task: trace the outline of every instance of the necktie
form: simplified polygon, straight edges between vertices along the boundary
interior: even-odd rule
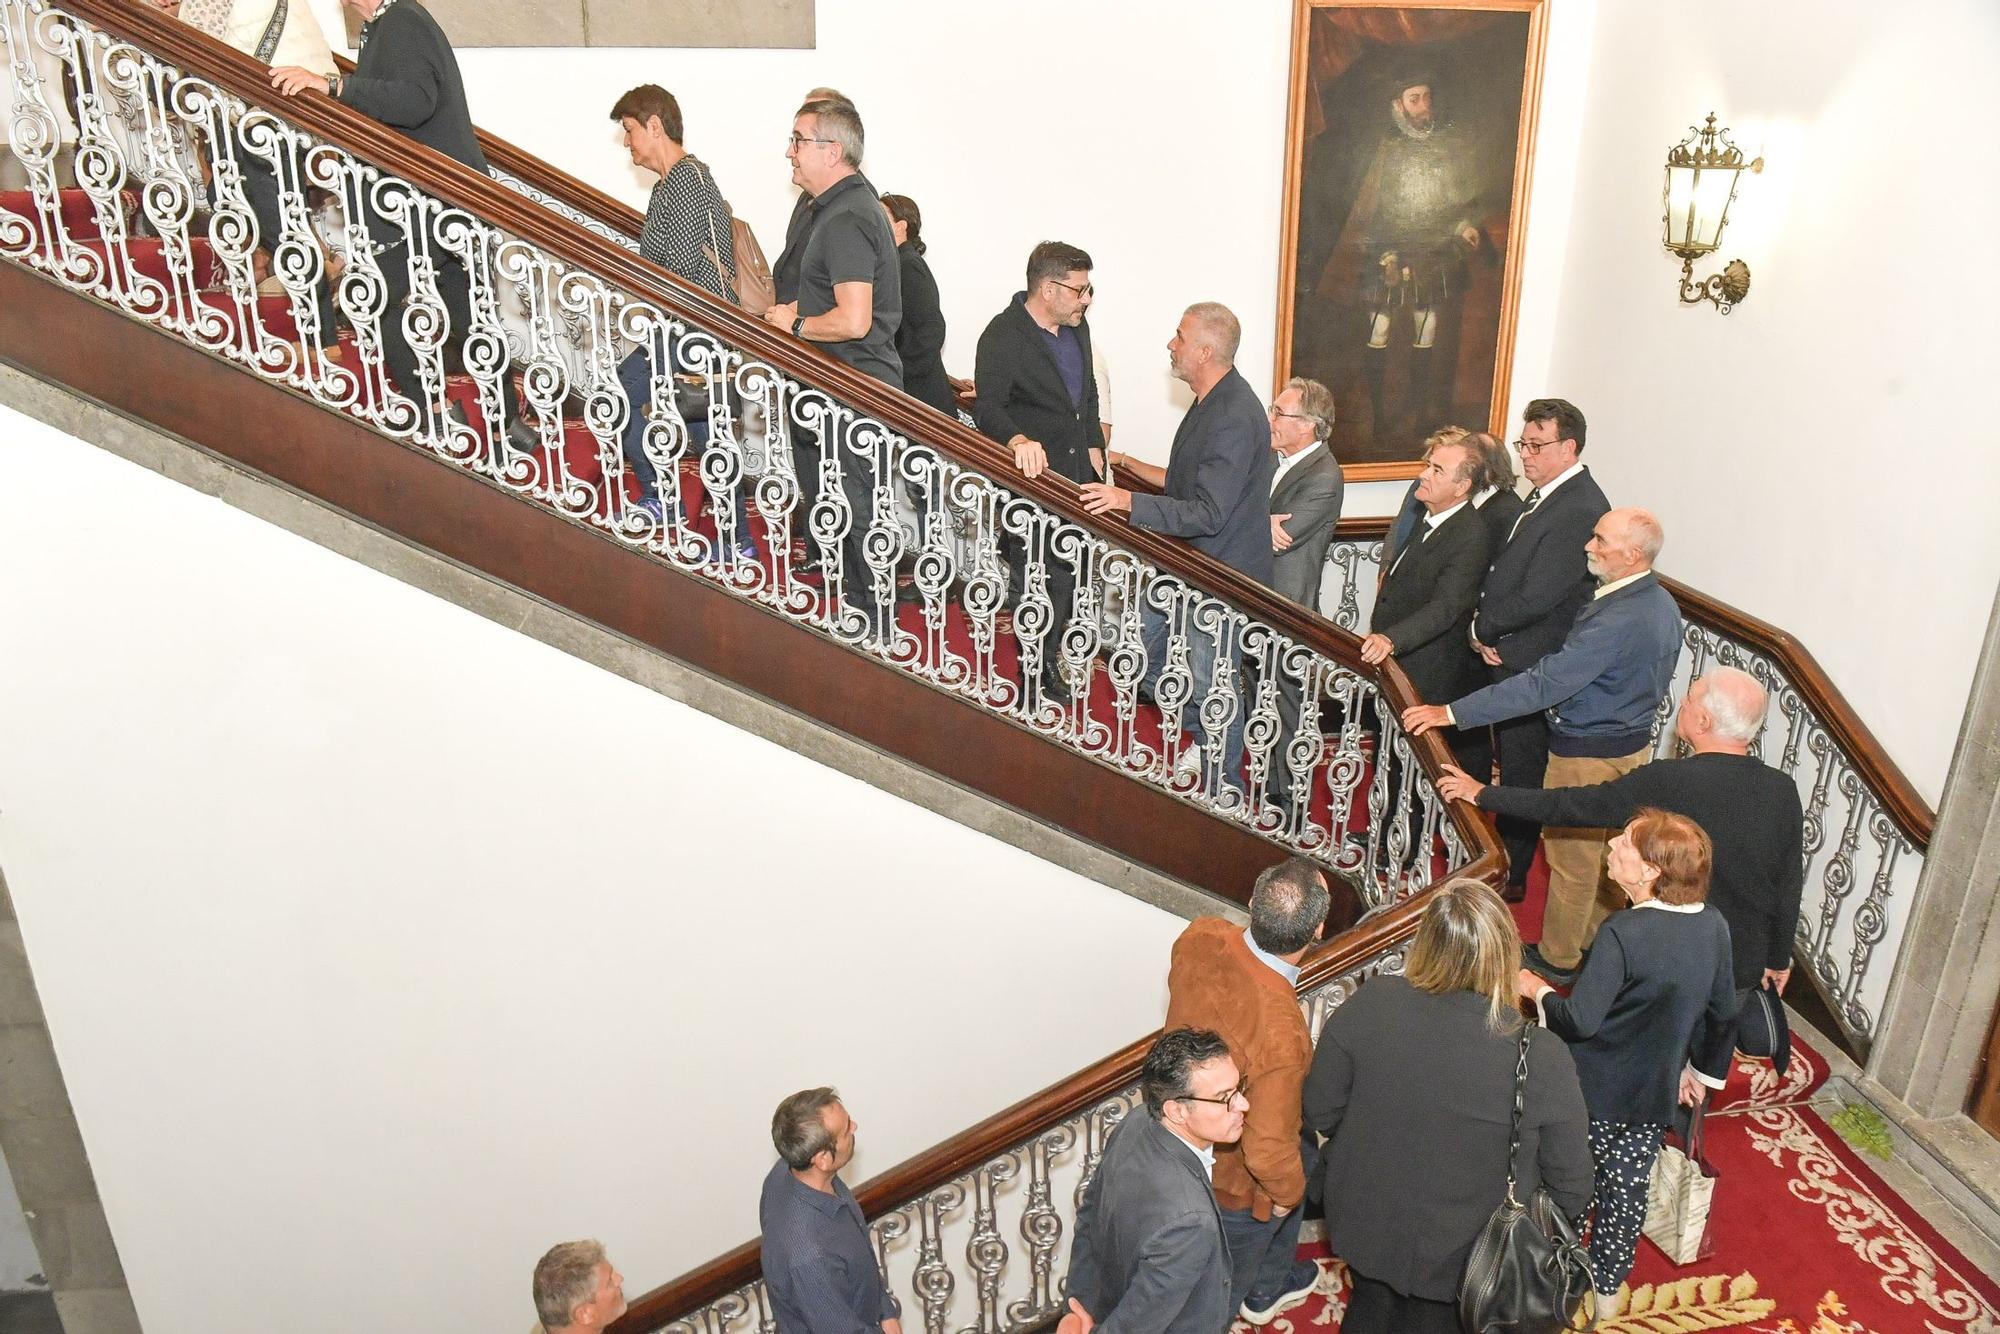
[[[1522,513],[1518,516],[1508,535],[1509,543],[1513,539],[1521,524],[1535,509],[1541,501],[1542,493],[1538,487],[1531,490]]]
[[[1398,552],[1390,567],[1389,574],[1394,573],[1410,550],[1426,541],[1433,529],[1428,516],[1419,517],[1416,527],[1405,544],[1402,550]]]

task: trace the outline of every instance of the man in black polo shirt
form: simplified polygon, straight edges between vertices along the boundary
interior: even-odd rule
[[[473,126],[455,53],[438,23],[418,0],[341,0],[362,19],[356,68],[350,75],[327,75],[294,65],[271,70],[272,86],[287,96],[309,89],[324,91],[356,110],[485,176],[489,170]],[[404,306],[412,291],[410,238],[401,222],[379,215],[371,206],[364,217],[387,292],[379,321],[383,357],[396,389],[424,409],[445,413],[445,406],[425,392],[417,356],[403,329]],[[453,339],[463,340],[471,329],[470,278],[461,261],[432,235],[426,248]],[[539,442],[537,433],[520,419],[511,372],[500,375],[500,390],[507,437],[519,449],[533,449]]]
[[[1087,312],[1093,298],[1090,256],[1078,247],[1047,240],[1035,246],[1028,259],[1025,290],[988,323],[978,342],[975,369],[978,396],[975,414],[979,431],[1011,450],[1018,470],[1031,479],[1048,469],[1079,484],[1098,480],[1102,474],[1104,445]],[[1059,673],[1059,644],[1073,604],[1074,572],[1067,563],[1047,556],[1047,579],[1053,614],[1042,648],[1040,683],[1044,696],[1062,704],[1072,694]],[[1018,601],[1026,578],[1026,543],[1009,532],[1002,535],[1014,583],[1011,596]]]
[[[766,315],[767,320],[869,376],[901,389],[902,367],[893,341],[901,318],[900,268],[893,233],[875,189],[858,170],[864,147],[863,126],[852,105],[823,100],[807,103],[798,114],[787,146],[794,182],[813,196],[805,229],[790,239],[775,269],[777,302]],[[867,532],[874,521],[874,467],[837,440],[827,442],[839,464],[850,516],[842,544],[842,596],[848,605],[869,613],[894,605],[893,559],[881,575],[887,586],[876,596],[865,556]],[[822,441],[802,430],[794,436],[794,452],[802,493],[802,518],[814,502]],[[884,524],[896,523],[892,512],[881,517]]]

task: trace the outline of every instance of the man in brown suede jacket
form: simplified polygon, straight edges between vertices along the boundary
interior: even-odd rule
[[[1318,1277],[1315,1264],[1295,1258],[1307,1184],[1314,1172],[1317,1148],[1301,1135],[1301,1088],[1314,1051],[1295,991],[1301,957],[1322,934],[1331,898],[1322,873],[1309,860],[1293,858],[1260,874],[1251,899],[1251,925],[1248,932],[1218,917],[1193,921],[1173,947],[1166,1028],[1189,1026],[1212,1029],[1224,1036],[1241,1071],[1250,1106],[1239,1142],[1215,1145],[1213,1183],[1232,1266],[1231,1308],[1251,1324],[1260,1326],[1308,1298]]]

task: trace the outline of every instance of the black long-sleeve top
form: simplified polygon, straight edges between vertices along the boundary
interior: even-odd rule
[[[956,419],[956,401],[941,358],[947,332],[938,286],[925,258],[907,241],[897,247],[902,289],[902,318],[894,341],[903,365],[904,389],[908,394]]]
[[[1545,1024],[1568,1042],[1591,1119],[1630,1124],[1671,1124],[1678,1104],[1680,1075],[1689,1064],[1713,1089],[1722,1087],[1730,1069],[1737,1009],[1731,973],[1729,929],[1720,913],[1701,904],[1678,907],[1652,900],[1609,918],[1600,928],[1570,996],[1546,990],[1537,1001]]]
[[[1759,986],[1765,969],[1782,970],[1789,967],[1803,890],[1803,815],[1797,787],[1790,778],[1749,755],[1707,753],[1648,763],[1610,782],[1558,790],[1486,786],[1477,798],[1480,808],[1559,827],[1619,828],[1641,808],[1651,806],[1689,817],[1707,832],[1713,844],[1713,866],[1708,901],[1729,925],[1735,984],[1740,990]]]
[[[473,126],[458,64],[447,36],[419,0],[389,0],[363,28],[356,69],[341,82],[340,102],[485,175],[488,169]]]

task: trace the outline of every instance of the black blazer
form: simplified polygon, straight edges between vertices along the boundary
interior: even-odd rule
[[[1608,502],[1587,468],[1552,492],[1545,502],[1523,517],[1511,540],[1496,549],[1484,580],[1474,627],[1479,641],[1498,650],[1505,666],[1519,672],[1561,646],[1579,609],[1589,600],[1596,585],[1586,570],[1584,548],[1598,519],[1610,509]]]
[[[1547,1026],[1569,1042],[1591,1119],[1630,1124],[1672,1124],[1677,1109],[1679,1077],[1687,1063],[1719,1084],[1729,1074],[1737,1012],[1728,925],[1718,911],[1704,904],[1696,913],[1646,905],[1615,913],[1600,927],[1571,995],[1544,992],[1539,1004]]]
[[[1403,554],[1394,559],[1376,600],[1371,623],[1372,632],[1386,635],[1395,646],[1395,656],[1423,700],[1440,703],[1453,700],[1485,683],[1467,637],[1488,555],[1488,532],[1479,512],[1466,504],[1424,539],[1414,530]]]
[[[1471,992],[1426,994],[1399,976],[1377,976],[1327,1018],[1303,1092],[1304,1124],[1329,1138],[1322,1160],[1329,1247],[1358,1272],[1411,1296],[1436,1301],[1454,1300],[1473,1241],[1503,1197],[1519,1035],[1492,1031],[1487,999]],[[1532,1036],[1517,1182],[1519,1199],[1544,1185],[1567,1215],[1579,1218],[1594,1186],[1585,1105],[1570,1054],[1563,1044],[1540,1032]]]
[[[1135,1108],[1110,1135],[1100,1164],[1079,1204],[1066,1289],[1108,1334],[1217,1334],[1228,1327],[1234,1315],[1229,1302],[1230,1262],[1210,1181],[1194,1151],[1141,1107]]]
[[[1088,450],[1104,448],[1087,318],[1073,330],[1083,351],[1083,399],[1074,405],[1041,331],[1024,308],[1024,294],[1017,294],[1015,300],[990,322],[977,343],[975,370],[976,400],[975,417],[979,431],[1003,445],[1017,433],[1043,444],[1051,468],[1078,483],[1096,480]]]
[[[1270,513],[1291,515],[1284,525],[1293,545],[1273,556],[1273,588],[1282,596],[1318,614],[1321,587],[1327,555],[1341,511],[1344,488],[1343,472],[1329,445],[1316,445],[1311,456],[1292,468],[1271,495]]]
[[[908,242],[897,247],[902,289],[902,317],[894,341],[903,365],[903,386],[907,393],[956,420],[956,402],[941,358],[947,332],[938,287],[925,258]]]

